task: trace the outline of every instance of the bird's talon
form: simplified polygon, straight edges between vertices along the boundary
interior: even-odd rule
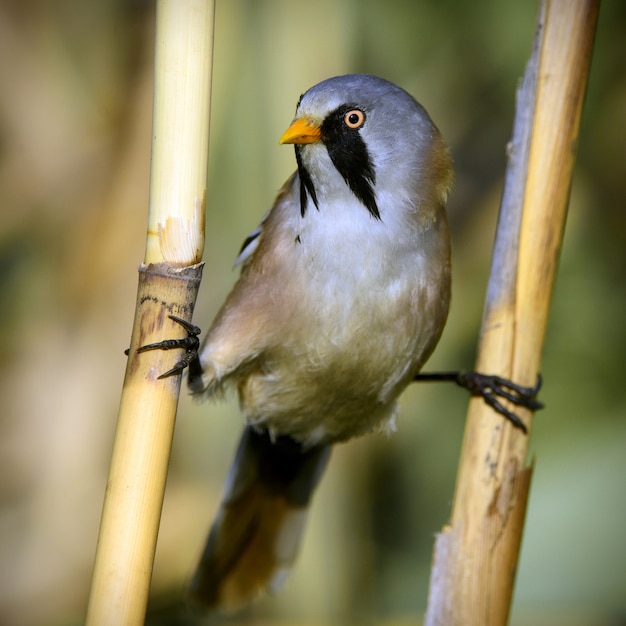
[[[542,380],[539,374],[536,385],[530,387],[519,385],[508,379],[494,375],[487,375],[476,372],[460,372],[456,383],[469,390],[472,395],[481,396],[489,406],[509,420],[516,427],[526,433],[527,428],[518,416],[498,401],[496,397],[505,399],[515,405],[527,408],[534,411],[544,408],[543,404],[534,398],[541,387]]]
[[[184,328],[187,332],[189,337],[198,337],[201,333],[201,329],[197,326],[177,316],[173,315],[169,315],[169,318],[176,322]]]
[[[197,360],[200,343],[198,335],[202,332],[200,328],[175,315],[170,315],[168,317],[183,327],[187,332],[187,336],[179,339],[170,339],[159,342],[143,345],[137,349],[137,353],[153,350],[185,349],[185,353],[181,359],[169,370],[158,376],[158,379],[163,379],[181,373],[195,361]]]

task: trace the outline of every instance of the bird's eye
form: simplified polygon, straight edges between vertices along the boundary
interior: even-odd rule
[[[344,114],[344,122],[348,128],[353,129],[358,129],[363,126],[365,119],[365,115],[362,110],[357,109],[353,109]]]

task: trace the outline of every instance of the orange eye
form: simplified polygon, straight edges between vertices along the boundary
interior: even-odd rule
[[[365,119],[365,115],[360,109],[354,109],[347,112],[344,116],[344,122],[348,128],[353,129],[357,129],[363,126]]]

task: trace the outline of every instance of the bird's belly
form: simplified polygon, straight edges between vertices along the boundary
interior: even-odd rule
[[[261,424],[278,434],[288,434],[308,444],[345,440],[385,426],[395,417],[397,397],[417,372],[429,354],[441,331],[440,324],[432,321],[442,318],[430,310],[437,306],[435,294],[419,283],[401,289],[388,282],[379,294],[372,293],[372,281],[370,276],[369,291],[355,290],[348,294],[339,292],[340,285],[326,284],[326,295],[313,302],[303,296],[297,316],[299,320],[281,339],[280,344],[266,354],[262,362],[240,382],[239,390],[242,407],[249,422]]]

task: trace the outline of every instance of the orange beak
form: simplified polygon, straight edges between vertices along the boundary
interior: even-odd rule
[[[305,118],[297,118],[292,123],[279,140],[279,144],[308,144],[320,142],[321,137],[321,131],[318,125],[309,119]]]

